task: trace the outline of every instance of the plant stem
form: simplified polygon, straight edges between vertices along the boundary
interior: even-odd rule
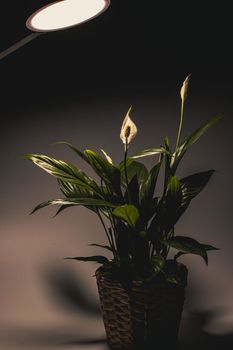
[[[103,181],[104,180],[100,179],[100,183],[102,192],[103,192]]]
[[[128,138],[126,138],[125,148],[124,161],[124,171],[125,177],[127,188],[128,190],[129,184],[127,172],[127,161],[128,145]],[[129,190],[127,193],[128,197],[128,201],[129,203],[131,202]]]
[[[112,246],[112,244],[108,231],[101,215],[99,211],[99,209],[97,209],[97,214],[102,224],[104,229],[109,242],[111,248],[115,248]]]
[[[126,165],[127,160],[128,146],[128,139],[126,138],[125,150],[124,159],[124,169],[125,177],[127,186],[127,188],[129,183],[128,182],[127,168]]]
[[[151,245],[151,251],[150,256],[151,258],[154,254],[155,252],[155,247],[153,243]]]
[[[113,255],[115,260],[117,260],[118,256],[117,258],[117,253],[116,246],[114,240],[114,235],[112,231],[112,230],[111,226],[108,230],[111,238],[112,243]]]
[[[175,228],[173,227],[166,235],[166,239],[170,239],[174,237],[175,232]],[[171,248],[167,246],[163,248],[163,252],[162,254],[165,259],[166,259],[169,253],[170,249]]]
[[[112,211],[111,213],[112,227],[115,243],[115,248],[117,253],[118,253],[117,250],[117,239],[118,235],[117,237],[116,221],[115,217],[112,215]]]
[[[153,244],[151,241],[149,244],[150,258],[154,255],[154,254],[155,249]]]
[[[111,234],[110,234],[112,239],[112,243],[115,250],[115,252],[117,252],[116,245],[117,247],[116,242],[116,237],[115,220],[113,215],[112,214],[112,210],[109,208],[107,208],[108,216],[109,221],[110,219],[111,227],[109,229],[109,234],[111,229]],[[113,196],[114,195],[111,189],[107,184],[106,187],[107,189],[109,194]]]
[[[182,99],[181,108],[180,122],[179,127],[177,139],[176,146],[176,152],[180,144],[180,140],[182,127],[183,123],[184,111],[184,99]]]
[[[116,242],[115,231],[115,227],[114,227],[115,225],[113,216],[111,211],[108,207],[107,212],[108,210],[108,217],[110,221],[111,225],[111,226],[108,230],[110,234],[112,241],[112,243],[115,250],[116,248],[116,244],[115,240]]]

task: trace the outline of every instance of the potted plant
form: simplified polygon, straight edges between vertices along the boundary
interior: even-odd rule
[[[41,203],[31,213],[50,205],[60,205],[56,215],[68,207],[81,205],[93,211],[101,221],[107,240],[107,245],[94,244],[94,246],[110,251],[112,255],[111,259],[102,255],[66,258],[84,261],[92,261],[102,265],[95,271],[108,344],[111,349],[140,349],[144,346],[151,349],[159,344],[164,346],[176,343],[182,311],[187,280],[187,268],[177,260],[183,255],[188,253],[200,255],[208,265],[208,251],[218,249],[210,245],[199,242],[192,238],[175,234],[175,226],[194,198],[204,189],[214,172],[210,170],[178,178],[176,173],[183,157],[189,149],[220,118],[213,118],[195,131],[181,142],[181,134],[189,81],[189,75],[183,83],[181,90],[181,109],[180,122],[175,147],[173,151],[166,136],[161,147],[147,149],[135,155],[128,156],[129,145],[137,132],[137,128],[130,116],[131,107],[127,113],[122,126],[120,136],[124,146],[124,158],[120,164],[115,164],[103,149],[102,156],[89,149],[82,152],[70,143],[63,142],[93,169],[100,179],[99,184],[75,165],[40,154],[26,154],[25,157],[56,178],[63,197]],[[154,155],[158,156],[153,167],[149,171],[145,165],[136,159]],[[163,190],[161,194],[156,193],[158,175],[163,177]],[[174,248],[176,252],[173,258],[168,257],[170,248]]]

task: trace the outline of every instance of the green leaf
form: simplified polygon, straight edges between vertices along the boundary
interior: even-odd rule
[[[140,232],[136,233],[137,236],[141,238],[146,238],[147,236],[147,235],[146,231],[138,231]]]
[[[210,251],[219,250],[219,248],[214,247],[210,245],[200,243],[202,247],[203,248],[207,251]],[[174,256],[174,260],[176,260],[181,256],[186,254],[188,253],[182,252],[181,251],[179,252]]]
[[[63,180],[58,179],[58,183],[61,191],[67,198],[94,198],[98,199],[98,198],[93,191],[79,186],[75,184],[67,182],[61,181]]]
[[[171,276],[173,275],[169,276],[169,274],[167,277],[166,275],[166,280],[171,283],[174,284],[180,284],[180,283],[179,279],[175,276]]]
[[[147,180],[148,176],[148,171],[144,164],[141,163],[133,160],[128,161],[127,159],[126,165],[128,181],[131,182],[132,179],[136,176],[137,176],[137,178],[139,186]],[[121,181],[125,186],[126,184],[126,183],[124,167],[120,167],[121,175]]]
[[[158,199],[158,198],[153,198],[159,173],[161,166],[162,162],[163,161],[159,162],[150,170],[149,175],[147,181],[143,184],[141,185],[140,192],[140,220],[147,226],[148,222],[157,211]]]
[[[187,254],[188,253],[179,251],[174,257],[175,262],[180,256]]]
[[[215,117],[213,118],[212,118],[203,125],[193,132],[190,136],[186,138],[182,145],[177,149],[175,158],[174,156],[173,158],[174,162],[172,165],[173,170],[175,171],[179,163],[188,149],[204,134],[206,133],[206,131],[219,121],[222,118],[220,117]]]
[[[172,153],[169,146],[169,141],[167,137],[165,137],[164,142],[165,148],[167,152],[164,156],[165,169],[164,174],[164,195],[167,189],[168,183],[170,176],[175,175],[175,172],[172,172],[171,165],[172,157]]]
[[[50,205],[65,205],[74,206],[81,205],[85,206],[108,207],[114,208],[117,206],[113,204],[105,201],[91,198],[72,198],[68,199],[66,198],[64,199],[57,199],[46,201],[36,206],[31,213],[32,214],[38,210]]]
[[[218,116],[218,117],[211,118],[211,119],[195,131],[183,142],[185,151],[197,141],[204,133],[221,119],[222,118]]]
[[[184,203],[190,201],[200,193],[205,187],[209,181],[211,177],[215,171],[214,170],[210,170],[208,171],[202,172],[191,175],[180,180],[182,191],[183,201]]]
[[[131,158],[135,159],[148,156],[160,154],[167,153],[167,151],[162,147],[158,148],[152,148],[146,149],[140,152],[135,155],[131,156]]]
[[[57,211],[53,217],[55,217],[63,211],[68,208],[74,206],[72,205],[62,205]],[[35,212],[37,209],[35,208],[31,213],[31,214]],[[38,209],[40,209],[39,207]]]
[[[203,245],[194,239],[189,237],[179,236],[177,236],[167,240],[160,240],[162,241],[160,242],[166,246],[174,248],[183,253],[189,253],[198,255],[202,257],[208,266],[208,257],[206,251],[206,249],[202,246]]]
[[[169,198],[169,196],[173,197],[177,197],[177,194],[180,198],[182,196],[181,187],[181,186],[180,182],[176,176],[171,176],[169,180],[168,187],[167,195]]]
[[[114,168],[116,168],[105,159],[92,150],[86,149],[84,152],[88,159],[90,164],[95,172],[105,181],[108,183],[111,183],[111,179],[114,173]]]
[[[165,206],[164,204],[165,210],[165,220],[170,221],[169,229],[173,227],[177,213],[179,210],[182,203],[182,191],[181,184],[177,177],[173,176],[169,178],[169,179],[167,192],[165,200]]]
[[[61,191],[65,196],[67,198],[86,198],[99,199],[99,195],[98,197],[94,192],[87,189],[79,186],[75,184],[69,183],[58,179],[58,183]],[[103,196],[104,200],[108,202],[108,201],[112,202],[111,198],[107,198],[107,195],[103,192],[103,188],[101,188],[102,198]],[[68,206],[63,206],[60,208],[55,216],[65,209],[71,205],[66,205]],[[96,211],[95,207],[91,206],[85,206],[86,208],[95,212],[97,212]]]
[[[131,180],[127,188],[126,189],[124,197],[126,202],[127,202],[128,198],[130,198],[130,203],[136,206],[137,208],[139,205],[139,187],[137,175],[135,175]]]
[[[88,176],[80,169],[79,169],[72,164],[43,155],[35,154],[25,154],[24,157],[30,160],[35,164],[51,175],[56,177],[56,178],[64,181],[65,182],[69,182],[93,191],[99,195],[101,191],[95,181]]]
[[[165,198],[165,206],[164,204],[165,212],[165,217],[164,219],[168,222],[170,221],[169,227],[169,231],[174,225],[175,218],[180,207],[182,203],[182,191],[180,182],[176,176],[173,176],[169,178],[169,179],[166,197]]]
[[[170,147],[170,145],[168,137],[166,137],[165,136],[164,141],[165,148],[167,152],[166,153],[170,155],[172,154]]]
[[[102,248],[108,250],[112,252],[114,251],[110,246],[97,244],[87,244],[90,246],[94,246]]]
[[[75,147],[75,146],[68,142],[64,141],[59,141],[61,142],[57,142],[54,144],[63,144],[67,146],[72,150],[80,157],[84,160],[89,164],[89,162],[87,156],[82,152]]]
[[[182,191],[180,182],[176,176],[169,177],[166,196],[160,200],[157,207],[156,214],[153,218],[149,226],[148,231],[149,236],[156,248],[156,252],[159,253],[161,249],[161,238],[168,234],[173,228],[175,224],[180,216],[180,209],[182,206]]]
[[[181,286],[186,287],[187,285],[187,269],[185,265],[177,263],[177,262],[171,259],[167,259],[163,271],[164,274],[167,281],[171,283],[180,285]]]
[[[151,264],[155,273],[158,274],[163,268],[165,264],[165,260],[162,256],[158,255],[155,255],[151,257]]]
[[[219,250],[221,248],[217,248],[211,245],[203,244],[202,243],[202,247],[207,251]]]
[[[139,213],[137,208],[133,205],[122,205],[124,206],[119,206],[114,209],[113,211],[113,215],[123,220],[128,223],[129,226],[134,227],[135,227],[136,224],[139,218]]]
[[[100,178],[106,183],[112,186],[112,187],[117,194],[121,197],[122,197],[121,189],[120,184],[120,172],[118,168],[111,164],[105,159],[93,151],[89,149],[85,150],[85,154],[88,158],[89,162],[93,169]]]
[[[166,232],[169,232],[186,210],[188,207],[192,199],[200,193],[204,188],[210,179],[214,171],[210,169],[210,171],[203,172],[192,175],[179,180],[174,176],[169,178],[168,188],[166,196],[164,200],[159,202],[157,214],[152,221],[149,228],[149,235],[151,238],[155,236],[160,237],[159,231],[161,233],[164,228]]]
[[[68,257],[63,259],[69,259],[81,261],[88,262],[94,262],[102,264],[108,264],[109,262],[109,261],[106,257],[102,256],[91,256],[87,257]]]
[[[162,162],[159,162],[150,170],[149,175],[146,181],[142,184],[141,189],[141,202],[151,202],[151,201],[153,198],[154,193],[157,181]]]
[[[122,174],[124,171],[124,161],[120,162],[117,166],[117,167]],[[126,167],[127,167],[132,163],[135,161],[133,159],[129,157],[128,159],[127,157],[126,163]]]

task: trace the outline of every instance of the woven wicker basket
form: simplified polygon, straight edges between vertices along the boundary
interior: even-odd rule
[[[108,271],[101,266],[96,272],[97,283],[104,324],[106,332],[108,344],[111,350],[154,349],[161,349],[161,344],[164,349],[171,345],[173,349],[176,345],[183,306],[185,293],[185,287],[164,281],[160,280],[156,280],[146,283],[139,280],[131,280],[130,289],[126,287],[119,277]],[[186,270],[186,278],[187,276],[187,268]]]

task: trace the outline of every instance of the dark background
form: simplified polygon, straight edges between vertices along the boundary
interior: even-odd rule
[[[182,82],[188,73],[192,73],[185,118],[184,134],[189,133],[214,115],[222,115],[222,120],[199,141],[184,160],[181,176],[213,168],[217,171],[208,187],[195,201],[178,226],[177,233],[190,235],[204,242],[221,247],[221,251],[210,253],[210,267],[205,267],[200,258],[188,256],[182,259],[189,266],[189,284],[180,336],[183,346],[213,349],[232,347],[233,318],[232,245],[232,172],[233,80],[232,25],[230,2],[215,3],[208,1],[148,2],[113,0],[110,7],[102,16],[75,28],[43,35],[9,56],[0,62],[1,160],[1,259],[1,326],[0,337],[4,350],[22,347],[50,349],[54,346],[67,347],[94,342],[93,348],[104,348],[101,342],[104,332],[98,307],[99,303],[93,273],[96,265],[64,263],[63,256],[97,254],[87,243],[105,243],[102,229],[94,216],[82,208],[73,209],[52,220],[53,209],[46,209],[33,216],[27,215],[35,205],[44,200],[59,196],[55,181],[19,157],[26,152],[44,153],[75,162],[76,158],[62,146],[52,146],[53,142],[63,140],[71,141],[80,148],[104,148],[117,162],[122,159],[123,149],[119,139],[119,133],[122,121],[129,106],[133,105],[132,117],[140,131],[131,146],[131,153],[146,147],[158,146],[166,134],[174,144],[179,121],[180,98],[179,93]],[[24,23],[31,13],[50,1],[4,2],[0,10],[0,52],[30,33],[25,27]],[[78,164],[86,170],[84,164]],[[146,162],[151,165],[152,159]]]
[[[85,97],[107,92],[120,97],[127,94],[131,100],[137,91],[144,95],[159,88],[161,96],[168,93],[173,88],[190,72],[193,76],[193,88],[196,94],[205,91],[209,97],[214,95],[227,98],[231,97],[232,77],[232,54],[231,45],[232,25],[230,8],[226,1],[221,3],[192,1],[188,3],[184,1],[172,3],[166,1],[160,2],[148,2],[144,5],[138,1],[129,1],[113,0],[110,8],[101,18],[97,18],[74,29],[52,33],[38,39],[1,62],[1,78],[5,93],[3,101],[9,96],[8,101],[18,103],[17,108],[25,106],[23,99],[27,99],[27,106],[36,102],[53,104],[54,100],[76,98],[81,95]],[[4,2],[1,11],[1,51],[30,33],[25,27],[24,22],[32,12],[51,1],[31,1],[27,0],[14,3]]]

